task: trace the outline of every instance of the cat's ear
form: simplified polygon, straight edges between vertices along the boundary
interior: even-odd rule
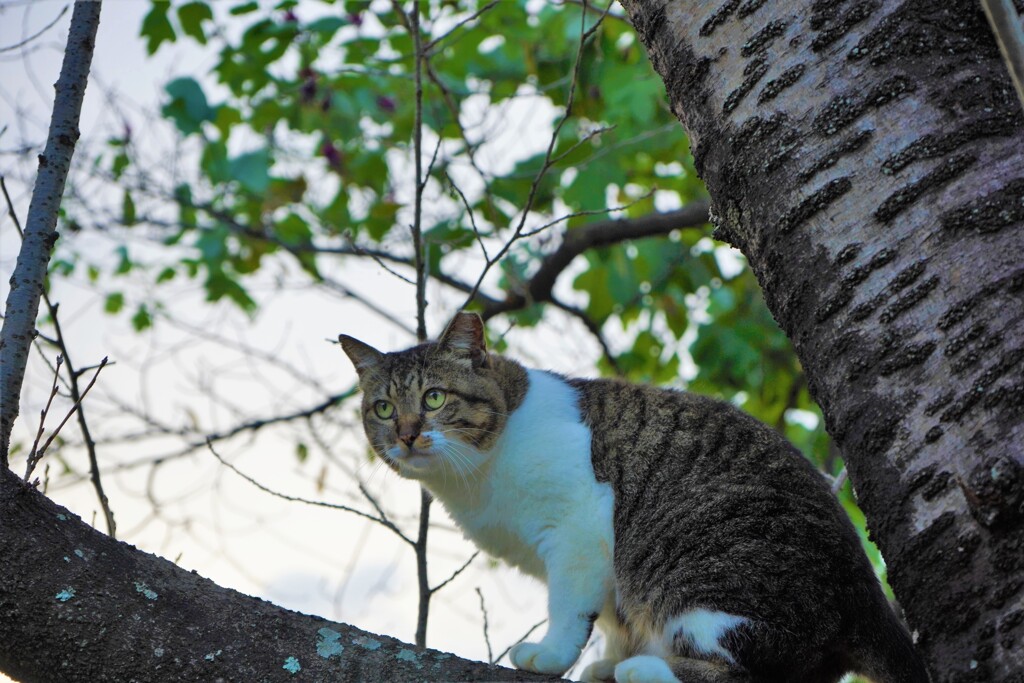
[[[458,312],[450,323],[438,341],[438,350],[461,360],[468,360],[475,368],[485,364],[487,357],[483,321],[477,313]]]
[[[338,339],[343,349],[352,362],[359,376],[362,377],[366,372],[371,371],[378,366],[384,354],[372,347],[358,340],[347,335],[341,334]]]

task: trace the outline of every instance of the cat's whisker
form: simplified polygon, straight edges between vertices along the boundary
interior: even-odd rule
[[[455,442],[448,442],[446,445],[452,455],[454,455],[462,465],[464,473],[463,476],[464,483],[469,487],[469,479],[475,478],[480,472],[478,465],[468,455],[459,449],[465,445]],[[467,478],[466,474],[470,475]]]
[[[478,469],[471,459],[459,450],[454,442],[445,442],[442,446],[441,453],[443,453],[445,462],[450,464],[463,481],[464,485],[469,488],[469,478],[467,474],[471,476],[476,474]]]

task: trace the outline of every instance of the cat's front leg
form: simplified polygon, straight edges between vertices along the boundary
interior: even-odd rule
[[[548,631],[539,643],[522,643],[511,649],[510,658],[516,668],[542,673],[562,674],[572,666],[578,658],[590,635],[601,608],[613,593],[614,583],[611,547],[607,540],[595,533],[580,534],[577,526],[574,533],[562,533],[553,538],[541,554],[546,569],[548,589]]]

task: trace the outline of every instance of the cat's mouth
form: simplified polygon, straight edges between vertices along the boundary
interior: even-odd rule
[[[436,454],[430,449],[419,448],[415,447],[410,448],[401,445],[397,445],[390,449],[388,455],[395,464],[400,467],[415,471],[421,471],[434,466],[437,458]]]
[[[420,470],[425,469],[434,465],[436,458],[433,454],[421,452],[411,452],[402,459],[401,463],[406,466],[413,469]]]

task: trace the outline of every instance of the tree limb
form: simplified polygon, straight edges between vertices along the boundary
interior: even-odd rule
[[[552,681],[558,679],[471,661],[316,617],[293,612],[219,586],[201,576],[100,533],[23,482],[7,469],[0,470],[0,576],[0,670],[20,680],[98,681],[103,680],[291,680],[294,670],[297,680],[357,681],[362,682],[484,680]],[[61,643],[60,656],[53,656],[53,643]]]
[[[611,219],[590,224],[581,228],[564,232],[562,244],[553,252],[544,258],[538,270],[530,279],[525,291],[509,293],[505,300],[486,304],[481,315],[487,319],[501,313],[517,310],[533,303],[550,301],[554,284],[558,277],[575,258],[590,249],[619,243],[624,241],[668,234],[674,230],[698,227],[708,222],[708,202],[701,200],[690,204],[676,211],[652,214],[641,218],[625,219]]]
[[[19,411],[20,395],[51,250],[57,238],[56,222],[70,163],[79,134],[78,125],[94,48],[102,3],[96,2],[75,2],[64,59],[57,83],[53,115],[44,152],[39,158],[39,169],[29,209],[24,238],[11,281],[0,338],[0,467],[7,466],[11,432]]]

